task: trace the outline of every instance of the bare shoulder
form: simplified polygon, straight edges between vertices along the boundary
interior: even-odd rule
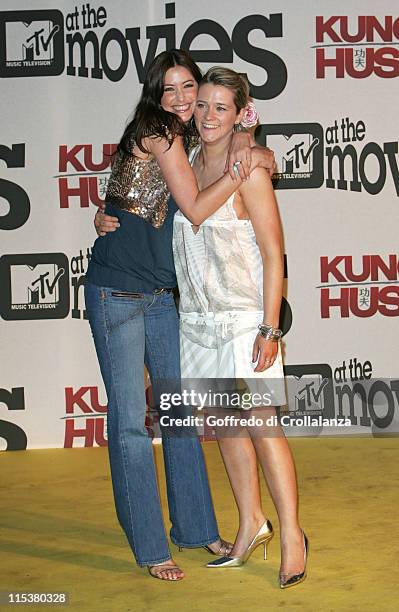
[[[147,137],[143,140],[144,147],[150,151],[154,155],[159,155],[173,152],[175,154],[179,151],[184,151],[183,140],[181,136],[176,136],[171,144],[165,137],[155,136]]]
[[[273,189],[272,183],[269,175],[266,169],[262,167],[256,167],[251,173],[249,179],[241,184],[239,190],[240,194],[244,197],[261,190],[268,191]]]
[[[267,184],[271,183],[271,180],[269,174],[265,168],[258,166],[252,171],[249,178],[249,179],[245,182],[249,184],[252,180],[257,183],[266,182]]]
[[[151,158],[153,156],[149,153],[146,153],[143,151],[135,144],[132,152],[134,156],[140,159],[147,160]],[[148,151],[150,150],[147,142],[147,139],[143,139],[142,144],[143,147]]]

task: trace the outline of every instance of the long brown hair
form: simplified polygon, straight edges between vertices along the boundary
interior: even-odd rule
[[[188,69],[198,84],[202,77],[201,71],[186,51],[177,49],[172,49],[161,53],[154,59],[149,68],[145,79],[141,96],[132,119],[127,126],[118,146],[118,152],[131,155],[134,141],[143,153],[148,152],[141,143],[143,139],[150,136],[157,136],[166,139],[171,146],[175,137],[179,135],[189,137],[193,125],[185,126],[175,114],[165,111],[161,106],[160,102],[163,94],[165,74],[171,67],[182,66]]]

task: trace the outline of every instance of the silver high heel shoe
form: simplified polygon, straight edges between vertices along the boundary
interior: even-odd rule
[[[304,581],[306,577],[306,570],[308,551],[309,547],[308,538],[302,530],[304,545],[304,571],[298,574],[284,574],[280,573],[279,578],[280,584],[280,588],[283,589],[291,587],[300,583]]]
[[[267,545],[272,538],[274,534],[273,528],[269,520],[266,520],[253,539],[244,553],[238,557],[233,557],[225,556],[212,562],[208,563],[206,567],[213,568],[239,567],[243,565],[254,551],[260,544],[264,544],[264,560],[267,560]]]

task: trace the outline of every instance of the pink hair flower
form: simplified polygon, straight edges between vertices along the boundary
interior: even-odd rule
[[[256,126],[259,121],[259,115],[253,102],[249,101],[248,102],[244,110],[245,110],[243,117],[240,122],[243,127],[247,129]]]

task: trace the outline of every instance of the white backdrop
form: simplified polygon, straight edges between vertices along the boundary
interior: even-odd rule
[[[82,281],[87,265],[87,253],[95,238],[93,223],[96,201],[103,196],[109,171],[108,145],[117,143],[140,92],[141,59],[173,46],[187,45],[203,69],[221,63],[248,74],[262,123],[259,139],[275,150],[280,174],[277,192],[284,232],[287,267],[285,333],[285,361],[290,382],[290,410],[301,408],[330,415],[339,414],[342,387],[362,375],[373,378],[362,387],[375,398],[367,408],[356,401],[353,420],[357,433],[390,433],[395,430],[399,397],[397,363],[399,296],[397,235],[399,184],[398,126],[399,22],[396,2],[322,0],[316,5],[291,1],[253,0],[243,3],[179,0],[175,2],[130,0],[80,2],[0,0],[0,85],[1,89],[0,188],[0,320],[1,330],[0,449],[15,449],[106,444],[106,397],[84,311]],[[87,36],[84,59],[77,39]],[[309,375],[316,377],[307,393],[303,384]],[[332,375],[335,380],[323,388],[322,379]],[[343,401],[343,413],[349,416],[349,403]],[[326,426],[312,433],[330,433]]]

